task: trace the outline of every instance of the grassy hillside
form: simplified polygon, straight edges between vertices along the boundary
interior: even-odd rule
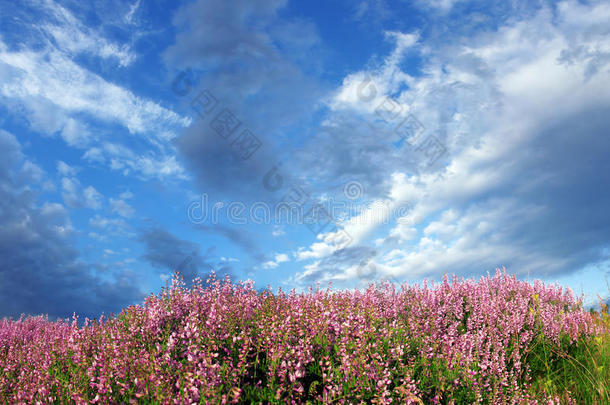
[[[493,276],[475,280],[446,279],[439,285],[408,286],[372,285],[366,291],[338,292],[316,289],[301,294],[265,291],[257,294],[252,285],[211,279],[207,288],[198,283],[188,290],[178,278],[158,296],[148,297],[142,306],[128,307],[117,316],[78,326],[76,320],[55,322],[36,317],[0,321],[0,403],[86,403],[414,403],[610,403],[610,320],[606,309],[600,313],[587,312],[569,290],[540,283],[528,284],[500,272]]]

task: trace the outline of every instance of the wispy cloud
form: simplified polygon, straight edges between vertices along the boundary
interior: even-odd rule
[[[135,60],[136,56],[127,44],[120,45],[112,42],[103,37],[101,33],[97,32],[86,26],[72,14],[69,10],[52,0],[34,1],[39,11],[43,10],[47,13],[46,22],[38,27],[53,39],[56,46],[65,51],[72,53],[89,53],[102,58],[107,59],[111,58],[116,60],[119,66],[124,67],[129,65]]]
[[[122,149],[103,149],[104,154],[97,153],[99,163],[112,164],[113,160],[118,163],[112,167],[127,167],[131,170],[120,170],[125,174],[135,173],[147,177],[172,178],[184,178],[183,170],[174,157],[174,148],[169,142],[179,130],[189,125],[191,120],[178,114],[156,102],[134,94],[132,90],[115,83],[109,78],[103,76],[103,70],[96,71],[78,60],[80,54],[93,55],[102,59],[115,60],[119,66],[127,68],[136,57],[128,44],[119,45],[105,37],[103,32],[88,27],[67,8],[51,0],[42,0],[25,4],[32,8],[29,12],[45,22],[40,24],[27,14],[12,8],[7,9],[8,14],[15,13],[23,23],[19,30],[28,34],[20,36],[18,44],[7,45],[0,36],[0,68],[3,73],[0,82],[0,101],[17,116],[25,116],[32,129],[44,136],[61,136],[67,145],[90,152],[87,156],[94,156],[98,143],[122,144]],[[145,142],[136,148],[133,142],[125,142],[125,134],[134,135]],[[116,135],[116,124],[126,130]]]
[[[376,98],[390,97],[414,114],[447,145],[450,154],[445,166],[414,172],[412,162],[391,160],[385,150],[366,163],[369,177],[392,178],[383,186],[391,201],[412,203],[412,210],[375,244],[381,251],[373,261],[380,273],[405,278],[439,274],[447,271],[464,274],[487,271],[502,265],[533,274],[546,275],[575,270],[602,259],[600,249],[610,243],[607,237],[610,224],[600,210],[610,196],[605,190],[607,162],[600,151],[609,149],[607,138],[600,136],[607,121],[601,112],[610,106],[610,92],[598,90],[608,87],[610,61],[598,53],[595,60],[568,58],[577,49],[610,49],[610,43],[600,20],[608,21],[607,5],[595,4],[587,7],[573,2],[563,2],[556,17],[545,7],[533,16],[502,25],[494,34],[485,33],[454,46],[443,46],[435,53],[424,41],[417,47],[429,53],[422,77],[413,77],[399,70],[401,55],[415,43],[415,37],[402,37],[380,68],[350,74],[329,103],[335,113],[328,118],[327,125],[337,132],[350,114],[370,119],[379,104],[367,104],[357,97],[358,86],[368,80],[375,83]],[[299,258],[317,260],[298,276],[305,280],[323,272],[328,279],[356,281],[356,267],[319,270],[320,261],[339,253],[323,240],[297,252]],[[325,153],[321,160],[341,161],[335,147],[317,148]],[[339,147],[342,151],[362,149],[362,144],[350,142]],[[343,160],[336,170],[350,170],[349,161]],[[374,234],[378,227],[374,224],[366,234]],[[573,208],[587,205],[586,213]],[[596,190],[593,198],[588,190]],[[564,100],[559,106],[554,100]],[[578,159],[572,152],[578,149]]]

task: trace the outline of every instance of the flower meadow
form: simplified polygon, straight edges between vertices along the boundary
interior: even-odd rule
[[[570,290],[537,282],[529,284],[499,270],[477,281],[445,277],[441,283],[397,286],[387,283],[374,283],[364,291],[311,288],[303,293],[265,290],[257,293],[251,282],[232,283],[228,278],[219,281],[213,276],[204,284],[198,279],[189,289],[177,275],[158,295],[149,296],[141,306],[130,306],[117,315],[79,323],[77,318],[52,322],[43,316],[0,321],[0,403],[384,403],[426,404],[431,403],[606,403],[608,370],[599,362],[608,360],[608,314],[587,312]]]

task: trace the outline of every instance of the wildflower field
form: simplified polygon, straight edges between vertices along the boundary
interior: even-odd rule
[[[251,283],[238,283],[211,278],[205,288],[199,280],[188,290],[178,277],[157,296],[149,296],[142,306],[127,307],[118,315],[78,324],[77,319],[51,322],[41,316],[0,321],[0,403],[409,403],[413,404],[444,403],[610,403],[610,346],[608,310],[596,313],[584,310],[571,291],[537,282],[530,285],[500,271],[477,281],[445,278],[441,284],[399,287],[386,283],[373,284],[365,291],[335,291],[316,288],[304,293],[256,291]]]

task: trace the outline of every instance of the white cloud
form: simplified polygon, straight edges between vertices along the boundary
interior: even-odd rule
[[[93,147],[87,150],[83,155],[83,159],[93,163],[107,164],[111,170],[119,171],[126,175],[133,173],[144,178],[156,177],[160,179],[172,178],[183,179],[187,178],[185,170],[179,163],[174,155],[164,154],[160,156],[153,156],[149,153],[143,155],[139,155],[123,145],[107,142],[100,146]]]
[[[389,238],[394,238],[400,243],[407,242],[416,238],[418,234],[417,230],[413,225],[412,227],[408,221],[398,222],[396,226],[391,230],[389,234]],[[377,245],[381,245],[383,243],[383,239],[379,239],[382,241],[379,243],[376,242]]]
[[[25,160],[23,163],[21,174],[26,181],[33,183],[37,183],[41,181],[45,177],[45,173],[41,167],[29,160]]]
[[[132,193],[129,191],[125,191],[119,195],[119,198],[125,200],[133,198],[133,193]]]
[[[262,267],[266,269],[271,269],[276,268],[282,263],[291,261],[288,255],[283,253],[279,253],[281,254],[276,254],[274,260],[270,261],[268,261],[262,264]]]
[[[60,160],[61,161],[57,161],[57,170],[61,176],[75,176],[77,171],[76,168],[73,167]]]
[[[316,242],[311,244],[308,250],[304,248],[299,248],[295,255],[297,260],[318,259],[330,255],[338,249],[330,244],[323,242]]]
[[[72,118],[69,118],[64,126],[61,131],[61,135],[62,137],[68,145],[76,147],[83,147],[90,143],[94,138],[92,134],[88,130],[85,125],[79,122]]]
[[[283,254],[284,253],[280,254],[276,254],[275,259],[276,262],[279,263],[286,262],[290,261],[290,260],[287,254]]]
[[[57,186],[56,185],[53,181],[49,180],[46,180],[42,185],[42,190],[44,191],[53,192],[57,190]]]
[[[55,40],[58,47],[71,53],[88,53],[106,59],[115,59],[120,67],[124,67],[130,65],[136,58],[135,54],[131,51],[129,44],[119,45],[108,40],[102,36],[100,32],[96,32],[83,24],[68,10],[52,0],[42,0],[38,2],[39,8],[45,9],[52,18],[47,18],[47,21],[53,21],[42,25],[38,27]],[[134,9],[131,13],[137,8],[136,4]]]
[[[134,24],[134,16],[138,9],[140,5],[140,0],[136,0],[130,7],[129,11],[125,16],[125,21],[130,24]]]
[[[416,0],[416,4],[423,8],[429,8],[436,9],[443,13],[447,13],[453,8],[455,4],[465,0]]]
[[[297,260],[318,259],[329,255],[347,246],[354,246],[364,241],[366,237],[378,227],[383,224],[388,224],[394,215],[401,212],[405,215],[404,208],[409,208],[409,201],[405,196],[401,195],[393,188],[388,198],[374,201],[366,207],[358,214],[348,219],[337,224],[339,229],[316,236],[322,242],[316,242],[311,245],[308,250],[303,248],[299,249],[296,253]],[[394,179],[403,179],[405,176],[401,174],[395,174]]]
[[[339,111],[346,110],[363,114],[373,114],[378,107],[397,89],[405,85],[412,85],[416,79],[401,71],[398,67],[406,52],[417,45],[419,38],[419,33],[386,32],[385,37],[395,43],[395,49],[384,61],[383,65],[378,68],[367,71],[361,71],[350,74],[343,80],[342,86],[335,92],[331,96],[327,103],[332,110]],[[408,110],[409,106],[405,104],[396,104],[396,110]]]
[[[71,177],[64,177],[61,179],[62,197],[67,206],[74,208],[79,208],[86,207],[92,209],[98,209],[101,207],[103,199],[103,195],[97,191],[94,187],[89,186],[83,189],[78,179]]]
[[[62,191],[62,197],[67,205],[71,207],[78,207],[81,203],[79,186],[76,180],[69,178],[65,177],[61,179]]]
[[[101,206],[103,198],[102,194],[97,191],[96,189],[91,186],[84,189],[83,194],[85,201],[86,206],[92,209],[99,209]]]
[[[116,199],[110,198],[109,203],[112,211],[120,215],[120,216],[128,218],[132,216],[135,212],[134,208],[127,203],[121,199]]]
[[[99,241],[103,241],[106,240],[106,237],[96,232],[89,232],[88,235],[91,238]]]
[[[543,237],[544,226],[531,230],[530,223],[545,224],[544,219],[561,211],[561,201],[547,201],[534,190],[553,185],[571,184],[546,167],[554,160],[568,157],[551,155],[539,146],[555,147],[555,139],[540,139],[545,130],[582,111],[610,106],[610,58],[595,57],[591,51],[580,58],[570,56],[582,53],[582,48],[598,51],[597,55],[610,51],[610,5],[601,3],[588,6],[572,1],[560,3],[556,17],[545,7],[530,19],[508,23],[493,33],[485,33],[459,45],[440,48],[436,54],[433,44],[414,45],[427,51],[428,63],[422,67],[423,76],[414,78],[398,69],[402,54],[416,43],[414,38],[398,40],[395,50],[381,68],[349,74],[329,102],[332,112],[325,125],[332,126],[335,118],[348,113],[368,119],[385,96],[395,95],[396,104],[426,123],[427,130],[437,132],[449,150],[450,158],[445,168],[425,170],[409,176],[398,170],[384,173],[390,178],[387,198],[378,201],[393,207],[409,202],[413,210],[386,233],[384,238],[374,237],[379,253],[372,261],[381,276],[416,277],[447,271],[462,272],[480,272],[509,263],[516,265],[515,271],[529,271],[539,274],[554,274],[594,257],[586,250],[567,252],[560,247],[569,233],[556,220],[552,224],[566,234]],[[295,278],[304,279],[317,273],[320,261],[338,253],[331,243],[326,243],[330,233],[321,236],[307,248],[301,248],[295,253],[298,260],[316,260]],[[367,242],[368,236],[380,231],[380,222],[359,223],[354,216],[338,226],[354,237],[354,245]],[[328,279],[348,281],[357,277],[355,265],[328,275]],[[359,90],[375,97],[358,97]],[[371,170],[389,170],[381,164]]]
[[[81,208],[86,207],[92,209],[99,209],[102,205],[103,199],[103,195],[92,186],[88,186],[83,189],[83,188],[80,182],[76,177],[78,169],[69,165],[63,161],[60,160],[56,162],[57,171],[62,177],[60,182],[61,186],[61,191],[62,197],[67,206],[74,208]]]
[[[32,39],[43,32],[42,44],[28,46],[29,37],[25,37],[26,46],[9,48],[0,38],[0,101],[16,114],[25,116],[34,130],[45,136],[60,135],[69,146],[86,150],[85,157],[90,160],[111,165],[114,159],[124,166],[130,167],[124,174],[135,172],[145,177],[167,178],[175,175],[184,179],[183,169],[174,156],[174,148],[170,143],[179,130],[190,125],[191,119],[180,115],[156,102],[141,97],[77,63],[74,59],[81,53],[93,54],[103,59],[117,60],[120,66],[127,66],[135,57],[127,46],[115,45],[99,33],[85,26],[67,9],[50,0],[37,2],[39,6],[48,16],[47,23],[39,27],[24,27],[32,31]],[[117,124],[125,128],[127,132],[143,139],[146,143],[139,143],[138,149],[127,149],[129,154],[119,150],[115,156],[111,150],[100,150],[97,146],[100,142],[112,143],[126,135],[112,127]]]
[[[105,158],[102,149],[101,149],[97,147],[92,147],[85,152],[82,158],[90,162],[103,163],[105,162]]]
[[[40,209],[41,218],[48,221],[50,226],[59,237],[68,237],[73,233],[74,229],[71,223],[66,209],[61,204],[55,203],[44,202]],[[30,218],[28,216],[24,222],[29,222]]]
[[[171,126],[188,126],[191,121],[151,101],[138,97],[128,90],[106,81],[102,77],[84,69],[59,51],[50,49],[46,51],[35,52],[31,51],[0,51],[0,63],[4,64],[9,73],[0,86],[0,94],[8,98],[18,100],[28,108],[35,111],[35,106],[30,102],[38,100],[49,103],[66,114],[77,113],[86,113],[106,122],[121,124],[134,134],[151,133],[156,134],[160,128]]]
[[[277,225],[273,228],[272,234],[275,238],[276,237],[282,236],[286,234],[286,233],[282,228],[281,226]]]
[[[89,224],[93,227],[102,230],[107,230],[111,228],[118,229],[127,228],[127,223],[122,219],[110,219],[105,217],[101,217],[101,216],[97,214],[89,219]]]

